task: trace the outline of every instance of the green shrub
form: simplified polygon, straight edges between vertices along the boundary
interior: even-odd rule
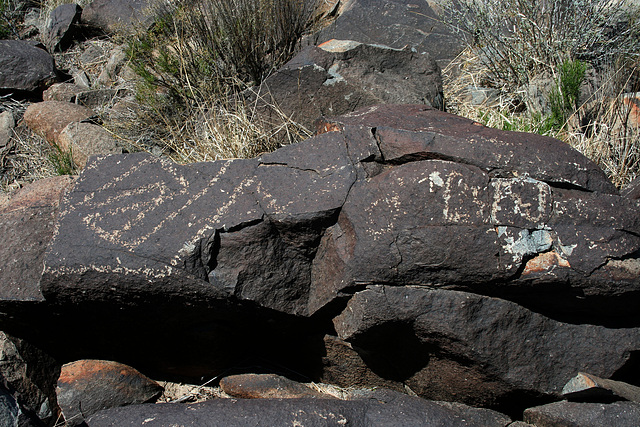
[[[580,95],[582,83],[584,82],[587,66],[583,61],[576,60],[574,61],[564,61],[560,67],[558,83],[552,89],[549,95],[550,121],[552,126],[557,129],[562,128],[568,120],[570,116],[579,110],[580,106]]]

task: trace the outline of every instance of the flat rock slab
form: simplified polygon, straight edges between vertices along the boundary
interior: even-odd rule
[[[340,426],[347,425],[356,427],[391,426],[473,426],[498,427],[507,426],[510,422],[509,418],[496,412],[462,406],[454,407],[394,393],[385,396],[381,395],[374,398],[345,401],[334,399],[217,399],[196,404],[184,405],[169,404],[139,405],[114,409],[97,413],[88,420],[88,426],[93,427],[118,425],[143,426],[147,427],[180,425],[187,426],[223,426],[227,427],[265,425],[276,426],[301,425],[308,426]]]
[[[347,340],[369,357],[369,365],[378,367],[378,373],[387,378],[404,379],[418,394],[432,399],[455,400],[462,398],[468,404],[490,406],[500,401],[521,399],[525,396],[559,395],[564,385],[582,368],[608,378],[630,362],[632,352],[640,351],[640,329],[608,329],[600,326],[567,324],[554,321],[508,301],[456,291],[376,286],[354,295],[341,315],[334,319],[334,324],[340,338]],[[447,383],[460,376],[464,372],[466,387],[455,387],[447,393]],[[428,365],[444,358],[455,362],[445,369],[433,369]]]
[[[43,49],[36,47],[31,43],[26,41],[10,40],[0,40],[0,90],[9,91],[19,91],[36,92],[44,90],[47,86],[55,81],[57,77],[55,64],[52,56]]]
[[[527,409],[524,413],[524,421],[537,426],[550,426],[567,427],[571,426],[592,427],[610,426],[631,427],[640,425],[640,404],[633,402],[616,402],[608,404],[596,403],[580,403],[563,401]]]
[[[246,399],[261,398],[329,398],[332,396],[328,396],[303,384],[275,374],[244,374],[240,375],[234,375],[223,378],[220,382],[220,386],[224,392],[233,397]]]
[[[350,0],[343,3],[339,17],[330,25],[312,38],[317,43],[321,43],[331,39],[347,39],[369,44],[381,44],[396,48],[410,47],[420,53],[425,52],[445,64],[457,56],[464,46],[463,42],[449,30],[440,17],[430,6],[428,2],[413,2],[406,0]]]
[[[139,403],[153,402],[162,394],[162,388],[159,384],[145,376],[135,369],[117,362],[98,360],[82,360],[63,365],[57,384],[57,396],[60,407],[68,425],[73,426],[82,424],[87,418],[100,410]]]
[[[50,144],[59,144],[58,137],[64,128],[72,122],[78,122],[89,119],[95,116],[93,110],[83,106],[67,102],[55,101],[46,101],[32,104],[25,110],[24,117],[25,122],[30,129],[44,137]]]

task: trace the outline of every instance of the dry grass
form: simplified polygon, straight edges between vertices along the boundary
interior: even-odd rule
[[[581,106],[565,125],[558,129],[549,128],[544,115],[519,110],[527,96],[525,92],[515,93],[501,92],[496,102],[489,105],[471,105],[468,98],[469,88],[481,88],[488,84],[487,76],[492,72],[480,61],[479,56],[471,49],[467,49],[443,71],[445,101],[449,111],[498,129],[537,133],[555,137],[569,144],[599,165],[617,187],[622,188],[640,175],[640,112],[633,102],[634,98],[629,96],[620,89],[619,78],[620,69],[613,70],[593,97],[582,102]],[[587,127],[582,125],[575,119],[579,117],[592,117]],[[634,70],[627,70],[625,75],[631,75]]]

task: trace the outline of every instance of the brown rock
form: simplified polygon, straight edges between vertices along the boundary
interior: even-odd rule
[[[24,114],[24,119],[28,127],[37,133],[42,135],[47,141],[53,144],[58,144],[58,136],[63,129],[70,123],[84,121],[96,115],[93,111],[85,107],[78,105],[65,102],[55,101],[47,101],[33,104],[28,107]]]
[[[70,150],[74,161],[78,167],[82,168],[86,165],[88,157],[92,155],[107,154],[122,154],[122,148],[118,146],[116,139],[112,137],[110,133],[100,126],[90,123],[73,122],[66,126],[60,133],[58,137],[58,145],[64,151]]]
[[[80,424],[87,417],[101,410],[111,408],[133,404],[155,401],[162,394],[162,387],[133,368],[116,362],[97,360],[82,360],[63,365],[57,386],[57,393],[58,401],[66,421],[71,426]]]
[[[231,396],[238,398],[316,398],[329,397],[324,394],[312,389],[305,385],[281,376],[273,374],[243,374],[225,377],[220,382],[220,386],[224,392]]]

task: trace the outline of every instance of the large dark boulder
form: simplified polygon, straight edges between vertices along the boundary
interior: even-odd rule
[[[609,378],[631,361],[632,353],[640,351],[640,328],[612,329],[591,325],[572,325],[554,321],[511,302],[463,292],[413,287],[376,286],[354,294],[343,313],[333,320],[340,338],[347,340],[362,352],[381,376],[405,382],[419,395],[436,400],[457,400],[477,406],[499,406],[503,401],[512,403],[547,395],[559,395],[567,382],[581,369]]]
[[[443,109],[442,81],[439,67],[429,55],[417,53],[409,49],[397,49],[379,45],[369,45],[347,40],[332,40],[317,47],[308,47],[268,78],[258,87],[250,89],[246,94],[249,103],[256,106],[260,116],[279,127],[283,115],[312,130],[315,120],[324,115],[334,116],[349,113],[364,107],[383,103],[400,104],[425,104],[439,109]]]
[[[384,105],[317,122],[320,135],[254,159],[217,161],[183,166],[143,153],[93,158],[66,195],[55,218],[55,233],[42,235],[46,253],[23,254],[29,293],[23,296],[12,286],[2,286],[1,326],[29,339],[63,361],[97,357],[126,363],[144,372],[195,379],[248,369],[238,362],[247,358],[272,362],[310,379],[322,377],[323,363],[335,367],[324,378],[338,375],[396,388],[408,383],[420,394],[499,407],[531,396],[552,400],[565,382],[585,368],[596,375],[637,384],[640,283],[640,208],[635,200],[621,196],[596,165],[560,141],[536,135],[500,131],[421,105]],[[382,288],[397,301],[379,327],[344,311],[346,307],[369,307],[363,298],[377,293]],[[341,338],[330,352],[324,337],[339,332]],[[352,361],[341,365],[339,353]],[[7,224],[3,236],[13,236]]]
[[[444,65],[457,56],[465,45],[458,36],[454,35],[444,22],[442,17],[432,9],[427,1],[416,2],[405,0],[348,0],[343,3],[339,9],[340,14],[337,19],[310,39],[317,45],[331,39],[347,39],[369,44],[380,44],[400,49],[407,47],[421,53],[425,52],[440,63]]]
[[[31,42],[16,40],[0,40],[0,92],[14,91],[37,92],[42,92],[46,87],[54,82],[57,78],[56,69],[53,57],[42,48],[36,47]]]
[[[151,10],[151,5],[149,1],[145,0],[94,0],[82,9],[81,22],[88,26],[108,34],[120,33],[126,35],[134,32],[139,29],[148,27],[153,22],[154,16]]]

